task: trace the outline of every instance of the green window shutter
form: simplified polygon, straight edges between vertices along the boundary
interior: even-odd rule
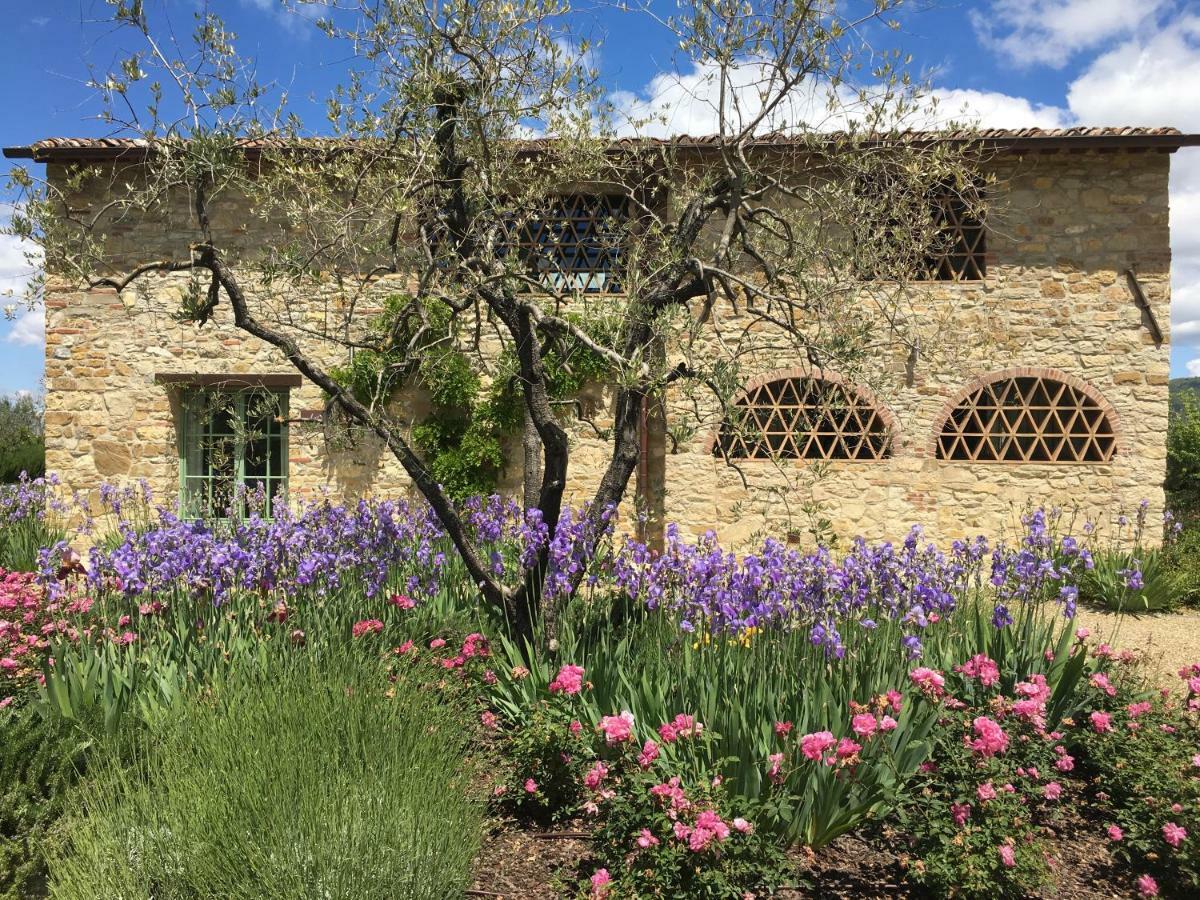
[[[268,516],[274,499],[286,497],[288,470],[288,395],[285,390],[268,395],[251,391],[238,391],[221,394],[193,393],[183,398],[179,462],[181,515],[190,518],[223,518],[241,492],[262,492]]]

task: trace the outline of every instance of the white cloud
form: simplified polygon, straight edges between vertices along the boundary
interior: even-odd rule
[[[938,102],[940,110],[950,116],[973,121],[982,127],[997,128],[1039,127],[1048,128],[1065,127],[1071,117],[1068,111],[1060,107],[1034,103],[1026,99],[997,92],[950,88],[936,88],[932,93]]]
[[[616,112],[618,132],[657,137],[685,135],[697,136],[717,133],[721,126],[720,69],[714,64],[696,63],[689,73],[658,74],[640,92],[618,91],[610,98]],[[891,119],[876,123],[875,127],[933,128],[952,122],[977,122],[988,127],[1061,127],[1070,117],[1066,110],[997,92],[939,87],[927,99],[934,102],[906,112],[903,121]],[[833,91],[823,82],[809,82],[793,92],[758,128],[759,132],[803,126],[807,130],[832,130],[863,122],[888,107],[875,95],[865,99],[846,86]],[[731,69],[725,100],[726,132],[735,132],[760,113],[770,82],[771,68],[748,60]]]
[[[1186,15],[1166,24],[1161,30],[1122,41],[1099,55],[1069,87],[1066,98],[1073,118],[1077,124],[1175,126],[1186,132],[1200,132],[1200,104],[1195,97],[1200,80],[1200,16]],[[1172,339],[1177,345],[1200,348],[1200,149],[1181,148],[1171,159],[1170,210],[1172,249]]]
[[[1123,42],[1096,58],[1083,74],[1070,85],[1067,97],[1071,112],[1084,124],[1172,125],[1187,130],[1200,130],[1200,105],[1195,94],[1200,81],[1200,16],[1190,15],[1178,19],[1152,35]]]
[[[1126,36],[1153,24],[1158,13],[1170,5],[1171,0],[994,0],[984,9],[971,11],[970,19],[981,42],[1019,65],[1043,64],[1057,68],[1065,65],[1075,53],[1097,47],[1108,41]]]
[[[31,260],[26,254],[26,245],[13,236],[0,234],[0,307],[22,308],[21,298],[27,284],[37,270],[38,256]],[[0,339],[7,343],[23,346],[39,346],[44,344],[44,310],[40,307],[28,309],[11,319],[0,312]],[[6,223],[11,209],[8,205],[0,205],[0,224]]]
[[[243,4],[273,16],[285,29],[294,35],[307,37],[313,33],[312,24],[319,16],[322,7],[302,2],[298,3],[293,0],[240,0]]]
[[[0,307],[19,298],[36,269],[35,263],[26,258],[26,247],[14,236],[0,234]]]
[[[1190,376],[1200,377],[1200,357],[1189,361],[1184,365]]]
[[[695,63],[690,72],[656,75],[640,92],[616,91],[609,97],[617,117],[616,126],[619,133],[658,137],[685,135],[698,136],[716,133],[721,130],[721,71],[715,63]],[[761,132],[802,124],[811,129],[844,127],[853,116],[852,98],[844,91],[833,97],[828,89],[815,83],[810,83],[792,94],[785,103],[773,111],[757,130]],[[729,72],[729,83],[725,92],[725,124],[727,132],[736,132],[757,117],[763,108],[764,87],[770,82],[770,68],[764,64],[750,60],[736,65]]]
[[[26,311],[18,316],[12,323],[11,328],[5,336],[5,341],[20,346],[43,346],[45,341],[45,329],[44,308],[40,307]]]

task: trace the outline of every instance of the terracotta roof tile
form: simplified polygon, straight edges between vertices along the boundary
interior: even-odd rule
[[[877,136],[878,141],[900,139],[917,142],[948,141],[982,142],[1015,149],[1029,149],[1070,146],[1158,147],[1166,150],[1186,146],[1200,146],[1200,134],[1186,134],[1175,128],[1125,126],[1121,127],[1078,127],[1055,129],[1034,128],[939,131],[909,131]],[[150,142],[137,138],[108,137],[104,138],[50,137],[28,145],[4,148],[4,156],[11,158],[30,158],[38,161],[107,158],[140,154],[151,146]],[[680,135],[667,138],[644,139],[623,137],[615,142],[624,146],[643,143],[700,148],[719,144],[720,135],[691,136]],[[263,149],[302,146],[337,146],[347,142],[330,138],[312,138],[297,142],[269,138],[244,140],[239,145],[252,154]],[[802,140],[790,134],[777,132],[756,137],[754,143],[761,146],[784,145]],[[535,140],[528,143],[535,147],[544,141]]]

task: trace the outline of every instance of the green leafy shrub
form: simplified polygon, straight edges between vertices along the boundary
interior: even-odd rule
[[[788,722],[798,735],[828,730],[839,739],[850,735],[848,710],[854,705],[895,690],[910,692],[909,673],[915,664],[903,647],[901,625],[888,619],[844,633],[845,654],[834,666],[804,631],[749,631],[736,638],[681,632],[672,618],[659,612],[637,615],[623,628],[605,627],[610,618],[592,608],[593,622],[580,624],[569,617],[560,630],[558,658],[583,666],[590,686],[574,699],[573,718],[587,725],[619,710],[630,710],[640,728],[683,712],[695,716],[716,736],[700,745],[706,770],[719,770],[733,796],[760,811],[760,826],[785,842],[819,847],[893,807],[901,784],[915,773],[930,751],[930,732],[939,714],[936,709],[905,702],[885,743],[864,754],[852,778],[832,769],[806,767],[791,747],[784,762],[782,781],[773,784],[767,775],[772,755],[782,751],[774,723]],[[1056,608],[1026,604],[1007,628],[993,626],[993,603],[966,597],[953,616],[931,623],[923,632],[923,665],[945,668],[983,651],[998,662],[1008,686],[1035,672],[1046,678],[1052,693],[1047,712],[1054,721],[1070,711],[1084,664],[1083,654],[1074,652],[1071,623]],[[533,719],[547,701],[560,664],[502,641],[497,683],[491,688],[489,701],[514,733],[534,726],[537,734],[551,734]],[[558,743],[529,739],[523,747],[528,752],[510,790],[519,790],[524,771],[534,771],[533,748],[544,748],[543,770],[554,770]],[[621,614],[620,601],[615,601],[608,616]]]
[[[599,757],[584,777],[590,799],[584,809],[594,818],[593,851],[605,864],[590,877],[591,896],[721,898],[750,896],[772,891],[786,881],[791,870],[781,844],[756,826],[758,808],[730,791],[720,775],[728,760],[709,766],[717,736],[691,718],[681,715],[659,727],[657,741],[613,740],[611,726],[598,750]],[[621,717],[601,719],[601,727]]]
[[[30,479],[43,477],[45,470],[45,450],[41,404],[29,395],[15,398],[0,396],[0,485],[17,482],[23,473]]]
[[[1093,684],[1091,692],[1092,712],[1072,735],[1084,770],[1092,776],[1093,802],[1109,818],[1110,849],[1132,873],[1154,873],[1169,896],[1195,896],[1200,890],[1200,738],[1200,664],[1193,664],[1179,673],[1185,684],[1186,698],[1147,690],[1146,682],[1133,670],[1109,683]]]
[[[1194,518],[1185,522],[1175,522],[1169,527],[1172,533],[1163,550],[1165,564],[1173,573],[1175,580],[1175,596],[1180,604],[1195,605],[1200,603],[1200,521]]]
[[[61,814],[70,792],[84,773],[93,748],[92,741],[78,724],[43,714],[32,706],[0,710],[0,900],[23,900],[44,894],[46,873],[43,849],[50,831]]]
[[[910,878],[941,896],[986,897],[1023,897],[1051,883],[1044,827],[1061,819],[1074,762],[1060,742],[1061,734],[1048,728],[1056,695],[1046,678],[1038,673],[1014,684],[992,659],[980,654],[955,668],[957,674],[946,677],[946,697],[932,690],[924,701],[941,703],[945,710],[932,735],[933,750],[928,762],[906,786],[892,820],[908,836],[913,858],[906,863]],[[1079,678],[1066,682],[1070,694],[1078,693]],[[1079,661],[1087,656],[1081,644],[1073,653]]]
[[[1200,511],[1200,405],[1194,395],[1181,392],[1171,411],[1167,434],[1167,472],[1165,487],[1174,509],[1186,519],[1195,518]]]
[[[399,680],[388,692],[378,666],[318,667],[301,663],[260,674],[234,673],[208,693],[176,708],[136,745],[132,766],[105,757],[96,768],[92,788],[73,803],[63,829],[64,841],[50,857],[50,895],[56,898],[131,897],[348,898],[439,898],[462,895],[481,836],[482,806],[471,794],[476,775],[461,714],[410,680]]]

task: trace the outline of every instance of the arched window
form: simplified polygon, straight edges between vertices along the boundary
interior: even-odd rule
[[[952,409],[942,424],[938,435],[936,453],[937,459],[989,462],[1095,463],[1110,461],[1117,450],[1113,420],[1098,400],[1081,388],[1050,376],[1022,375],[991,380],[969,394]]]
[[[722,425],[713,454],[733,459],[764,459],[871,460],[891,456],[891,436],[885,413],[860,392],[838,382],[812,377],[785,377],[766,382],[749,390],[732,405],[728,419]]]

